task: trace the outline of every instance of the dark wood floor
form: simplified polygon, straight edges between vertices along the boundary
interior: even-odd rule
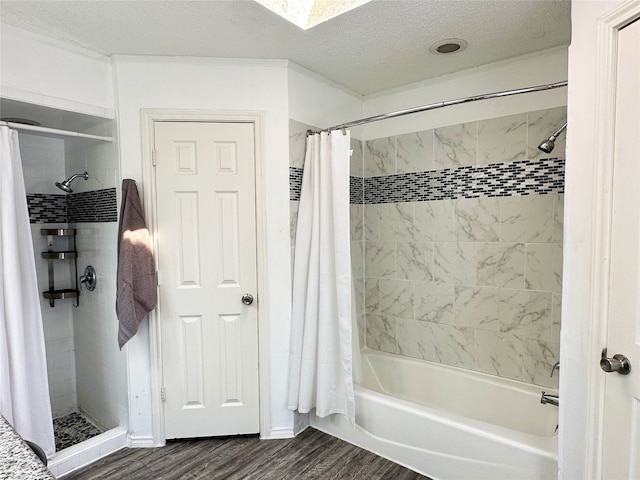
[[[233,437],[172,441],[164,447],[149,449],[124,449],[106,457],[87,467],[62,477],[66,480],[79,480],[98,479],[102,480],[125,479],[130,480],[143,479],[147,480],[204,479],[243,479],[265,480],[298,479],[359,479],[428,480],[428,478],[322,432],[309,428],[294,439],[274,440],[260,440],[256,437]]]

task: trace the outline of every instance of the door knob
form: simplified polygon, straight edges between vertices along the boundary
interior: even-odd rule
[[[254,299],[253,295],[249,294],[250,293],[245,293],[242,297],[242,303],[246,305],[250,305],[252,304]]]
[[[630,362],[627,357],[621,354],[617,354],[610,358],[607,357],[607,349],[606,347],[602,350],[602,354],[600,362],[600,366],[602,370],[608,373],[612,372],[616,372],[623,375],[626,375],[630,373],[631,367]]]

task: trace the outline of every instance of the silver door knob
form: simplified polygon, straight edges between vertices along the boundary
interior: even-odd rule
[[[249,294],[250,293],[245,293],[242,297],[242,303],[246,305],[250,305],[253,303],[254,299],[253,295]]]
[[[612,372],[616,372],[622,375],[626,375],[630,373],[631,369],[630,362],[627,357],[621,354],[617,354],[610,358],[607,357],[607,348],[602,349],[602,354],[600,362],[600,366],[602,370],[608,373]]]

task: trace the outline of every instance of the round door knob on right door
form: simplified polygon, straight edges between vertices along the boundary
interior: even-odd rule
[[[600,365],[601,369],[607,373],[616,372],[622,375],[626,375],[630,373],[631,367],[630,362],[627,357],[621,354],[617,354],[610,358],[607,357],[607,348],[602,349],[602,357],[601,355]]]
[[[249,294],[250,293],[245,293],[242,297],[242,303],[246,305],[250,305],[253,303],[254,299],[253,295]]]

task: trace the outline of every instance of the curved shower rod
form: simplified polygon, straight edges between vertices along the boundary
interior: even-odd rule
[[[323,132],[328,132],[336,130],[344,130],[348,128],[374,122],[398,117],[411,114],[424,112],[449,106],[489,99],[548,90],[564,87],[568,85],[568,81],[562,81],[553,83],[523,88],[472,96],[446,101],[420,106],[389,113],[377,115],[337,125],[321,130]],[[306,134],[320,133],[309,130]]]

